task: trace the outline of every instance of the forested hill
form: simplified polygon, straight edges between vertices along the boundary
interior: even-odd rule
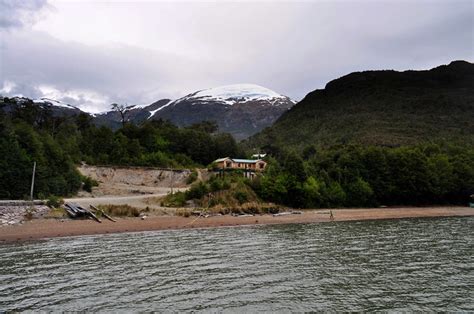
[[[474,145],[474,64],[463,61],[454,61],[448,65],[444,65],[427,71],[369,71],[352,73],[328,83],[324,89],[311,92],[305,98],[277,120],[273,126],[250,138],[247,146],[254,148],[275,145],[281,147],[292,147],[300,149],[309,145],[330,146],[341,144],[354,144],[392,146],[410,145],[428,141],[448,140],[463,144]]]
[[[10,110],[0,110],[0,199],[16,199],[28,197],[33,162],[36,162],[35,197],[45,198],[49,195],[73,195],[81,186],[81,182],[86,184],[88,179],[80,176],[75,166],[83,161],[89,164],[185,168],[203,167],[221,156],[244,156],[232,135],[225,133],[217,133],[217,126],[209,122],[204,122],[184,128],[179,128],[170,123],[160,120],[146,122],[138,126],[127,122],[118,131],[104,126],[100,127],[95,126],[90,115],[84,113],[68,115],[58,115],[48,106],[39,106],[31,101],[25,101],[19,104],[12,105],[9,98],[7,104],[4,99],[0,103],[0,109],[10,106]]]

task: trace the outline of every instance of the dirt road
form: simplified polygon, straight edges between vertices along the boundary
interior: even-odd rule
[[[163,208],[159,205],[159,201],[158,199],[164,196],[170,192],[170,188],[155,188],[156,193],[150,194],[131,195],[125,196],[110,196],[96,197],[74,198],[68,198],[63,200],[66,202],[75,203],[84,207],[88,207],[90,205],[95,205],[93,206],[110,204],[113,205],[122,205],[127,204],[131,206],[139,208],[143,208],[147,207],[156,209]],[[172,191],[185,190],[187,188],[182,188],[178,189],[176,188]]]

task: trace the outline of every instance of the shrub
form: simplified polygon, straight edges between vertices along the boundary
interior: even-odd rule
[[[50,196],[49,196],[46,203],[48,207],[53,208],[57,208],[64,204],[64,200],[58,196],[52,195]]]
[[[167,207],[181,207],[185,205],[186,203],[186,195],[184,192],[178,191],[180,192],[172,193],[171,195],[171,193],[166,196],[161,203],[162,206]]]
[[[204,183],[203,182],[199,182],[194,184],[193,184],[190,189],[186,192],[186,198],[189,199],[199,199],[206,195],[209,191],[209,190],[208,186]]]
[[[198,178],[198,174],[196,170],[192,170],[190,174],[186,180],[186,184],[190,184],[194,183],[197,179]]]
[[[82,176],[83,186],[83,190],[87,191],[88,192],[92,192],[92,187],[97,186],[98,186],[98,182],[95,180],[91,178],[86,176]]]
[[[217,179],[213,179],[215,180],[210,181],[210,189],[213,193],[214,192],[224,189],[222,188],[223,186],[222,181]]]
[[[234,193],[234,197],[241,205],[246,202],[248,201],[248,194],[243,191],[238,191]]]

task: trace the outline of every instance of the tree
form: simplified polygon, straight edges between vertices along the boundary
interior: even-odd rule
[[[316,147],[313,145],[307,145],[303,150],[302,155],[303,159],[307,160],[316,155],[317,151]]]
[[[357,207],[366,206],[373,206],[374,204],[373,196],[374,194],[372,189],[370,185],[360,177],[354,181],[345,186],[346,196],[346,205],[351,206]]]
[[[284,170],[289,174],[292,176],[294,176],[297,181],[301,183],[305,181],[306,179],[306,174],[303,161],[299,155],[296,152],[292,151],[287,154],[287,155],[284,161],[283,166]]]
[[[0,131],[0,178],[0,199],[18,199],[28,194],[30,181],[32,163],[25,152],[20,146],[16,140],[14,135],[8,130]]]
[[[126,122],[127,122],[129,114],[129,111],[135,106],[133,105],[129,105],[131,106],[124,104],[126,105],[114,103],[110,106],[112,106],[112,109],[119,113],[121,118],[122,127],[124,127]]]
[[[303,189],[305,194],[305,207],[314,207],[316,208],[321,207],[322,200],[322,196],[321,194],[322,190],[324,187],[324,182],[320,181],[315,178],[311,176],[308,178],[303,185]]]
[[[189,128],[205,132],[210,134],[215,133],[218,131],[218,127],[217,122],[213,121],[203,121],[201,122],[192,124]]]
[[[75,123],[80,131],[82,131],[86,130],[92,126],[92,118],[89,114],[82,112],[80,114],[74,117],[75,119]]]

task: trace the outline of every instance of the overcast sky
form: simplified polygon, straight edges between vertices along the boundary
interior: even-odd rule
[[[0,93],[6,96],[21,95],[33,98],[48,97],[58,99],[90,111],[102,111],[109,108],[110,103],[147,104],[163,98],[177,98],[194,91],[222,85],[238,83],[254,83],[299,100],[312,90],[324,87],[327,82],[353,71],[384,69],[428,69],[458,59],[474,61],[474,0],[428,1],[308,1],[216,2],[108,1],[0,0]]]

